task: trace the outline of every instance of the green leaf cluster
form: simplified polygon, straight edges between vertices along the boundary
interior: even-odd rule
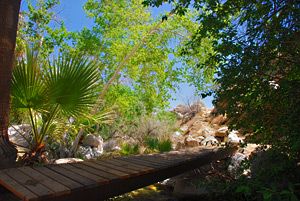
[[[140,93],[143,93],[143,102],[148,111],[157,108],[165,108],[168,104],[168,99],[171,99],[169,91],[175,91],[178,87],[178,83],[186,81],[196,83],[197,75],[204,73],[192,68],[200,58],[194,55],[204,55],[212,50],[209,40],[204,41],[202,46],[198,48],[196,53],[182,56],[181,51],[183,44],[190,40],[192,35],[199,25],[194,20],[198,13],[194,10],[188,10],[186,16],[172,16],[165,20],[162,25],[148,36],[148,31],[161,21],[161,16],[156,19],[153,18],[149,9],[140,5],[141,1],[97,1],[89,0],[83,5],[86,11],[87,17],[93,20],[94,24],[92,28],[87,28],[73,34],[73,45],[77,50],[89,55],[103,64],[100,70],[103,78],[101,82],[100,89],[111,78],[117,67],[123,60],[136,46],[146,36],[145,42],[141,45],[130,59],[126,63],[120,72],[114,84],[125,83],[131,86]],[[213,73],[206,71],[206,81],[211,81]]]
[[[71,35],[67,30],[65,26],[63,21],[56,20],[58,17],[56,13],[56,10],[60,4],[60,1],[56,0],[42,0],[35,2],[28,0],[24,3],[28,8],[20,12],[18,30],[17,40],[16,45],[16,50],[15,57],[23,57],[26,53],[26,45],[30,44],[34,47],[38,54],[40,59],[46,59],[50,54],[54,53],[55,48],[58,48],[61,52],[69,50],[70,48],[67,42],[70,39]]]
[[[206,57],[204,62],[199,64],[199,69],[209,69],[216,71],[215,78],[216,88],[207,92],[215,95],[215,104],[219,112],[229,117],[230,127],[252,135],[252,142],[270,146],[270,150],[289,156],[279,162],[269,174],[274,176],[273,170],[281,175],[282,185],[286,185],[288,179],[293,185],[300,183],[298,174],[300,157],[299,119],[300,107],[300,62],[299,58],[300,38],[300,4],[296,1],[281,0],[267,1],[244,0],[240,1],[233,0],[221,1],[208,1],[204,0],[192,1],[145,0],[144,5],[158,6],[166,2],[182,5],[179,9],[185,13],[186,7],[193,7],[200,11],[197,21],[201,24],[185,48],[183,53],[189,53],[200,46],[206,38],[210,38],[213,45],[213,52]],[[267,199],[273,199],[273,188],[269,186],[275,182],[277,189],[276,177],[266,179],[267,172],[260,177],[260,183],[256,180],[244,180],[249,184],[253,182],[250,186],[239,187],[239,191],[245,193],[241,199],[251,199],[254,193],[254,189],[262,189],[263,197],[258,198],[254,197],[253,200]],[[290,169],[284,164],[291,164]],[[277,192],[274,195],[284,195]],[[254,186],[255,181],[259,186]],[[287,199],[294,199],[293,196]],[[285,167],[282,171],[278,170]]]
[[[45,150],[45,145],[51,137],[50,129],[59,118],[63,117],[67,119],[71,117],[75,118],[84,116],[88,119],[89,112],[96,102],[96,82],[98,79],[97,64],[84,57],[75,56],[70,54],[59,55],[46,63],[39,63],[37,54],[33,49],[28,47],[27,50],[26,59],[21,59],[13,69],[12,83],[11,87],[12,105],[13,109],[20,109],[29,115],[29,121],[32,127],[33,142],[30,142],[30,150],[29,154],[33,154],[42,155]],[[92,119],[97,119],[100,117],[96,117]],[[40,124],[40,129],[38,128]]]

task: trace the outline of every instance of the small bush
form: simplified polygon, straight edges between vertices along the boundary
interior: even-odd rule
[[[150,150],[155,152],[157,151],[162,152],[171,151],[172,149],[172,144],[171,140],[168,139],[159,141],[159,139],[155,138],[156,139],[148,137],[146,140],[146,145],[149,151]],[[149,152],[148,150],[147,154]]]
[[[140,153],[139,148],[140,150],[140,146],[137,144],[134,145],[134,146],[127,144],[129,143],[124,143],[122,146],[122,150],[118,152],[120,156],[123,156],[136,155]]]
[[[155,151],[153,150],[158,149],[159,145],[159,141],[156,137],[155,139],[153,138],[147,137],[146,140],[146,145],[150,150]]]
[[[166,139],[168,140],[164,140],[159,143],[158,148],[159,152],[163,152],[170,151],[174,148],[172,148],[172,143],[170,139]]]

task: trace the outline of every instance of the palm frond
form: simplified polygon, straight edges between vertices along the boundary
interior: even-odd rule
[[[78,116],[84,113],[90,109],[95,103],[96,97],[96,82],[98,78],[98,74],[96,63],[88,60],[89,59],[83,57],[66,55],[67,56],[59,56],[57,59],[53,59],[52,63],[49,67],[45,81],[48,88],[50,94],[53,94],[52,102],[59,105],[59,111],[67,116]]]
[[[36,59],[36,52],[28,47],[27,49],[26,60],[22,59],[18,62],[17,66],[15,66],[13,70],[11,90],[12,99],[12,103],[13,107],[18,108],[26,108],[39,109],[45,106],[45,101],[47,98],[45,92],[45,86],[43,81],[42,83],[43,76]]]
[[[83,116],[79,119],[80,124],[84,126],[99,124],[111,124],[115,118],[115,113],[113,109],[115,108],[113,107],[110,108],[98,111],[97,114],[93,115],[89,113]]]

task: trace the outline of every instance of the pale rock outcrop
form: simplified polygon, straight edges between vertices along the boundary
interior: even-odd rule
[[[188,147],[192,147],[199,146],[199,140],[190,136],[189,135],[186,139],[185,137],[185,145]]]
[[[87,147],[80,146],[78,152],[79,150],[79,152],[84,158],[89,159],[95,158],[100,156],[103,152],[104,151],[99,151],[97,148]]]
[[[195,138],[197,139],[197,140],[201,142],[206,138],[202,136],[199,136]]]
[[[247,159],[247,156],[241,153],[235,153],[230,159],[230,163],[227,170],[228,170],[228,172],[231,177],[236,179],[240,177],[240,175],[238,173],[239,168],[241,168],[242,164],[243,161]]]
[[[110,140],[110,141],[103,143],[103,150],[114,150],[114,149],[117,144],[116,140]]]
[[[218,142],[218,141],[215,137],[211,136],[209,136],[205,138],[201,143],[203,145],[207,146],[211,145],[212,146],[217,144]]]
[[[171,141],[172,143],[173,149],[177,149],[177,147],[180,149],[184,148],[180,145],[184,143],[183,135],[179,132],[177,131],[173,133],[171,137]]]
[[[229,143],[243,143],[243,140],[237,136],[237,133],[239,132],[235,131],[231,131],[228,135],[226,142]]]
[[[215,133],[215,136],[218,137],[222,137],[223,138],[227,135],[228,131],[228,127],[226,126],[227,127],[222,127],[218,129]]]
[[[79,148],[78,152],[84,157],[88,159],[94,158],[100,156],[103,152],[103,140],[101,136],[96,136],[88,134],[85,138],[83,145],[79,147]]]
[[[184,133],[185,132],[190,128],[186,125],[185,125],[181,127],[180,126],[180,131],[181,129]]]
[[[102,137],[98,135],[98,136],[93,135],[89,134],[87,134],[83,143],[83,146],[97,147],[101,146],[103,149],[103,141]]]
[[[25,147],[30,145],[28,143],[24,138],[25,137],[30,141],[32,138],[30,134],[31,132],[31,125],[27,124],[22,124],[20,125],[14,125],[13,127],[9,127],[8,129],[8,133],[10,141],[18,145],[25,146]],[[21,136],[24,135],[24,137]]]

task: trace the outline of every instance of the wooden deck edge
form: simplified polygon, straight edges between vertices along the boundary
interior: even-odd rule
[[[194,169],[218,160],[224,159],[236,152],[237,148],[236,146],[222,150],[218,149],[212,149],[206,150],[206,153],[202,156],[194,160],[187,163],[181,164],[171,168],[162,169],[158,171],[126,179],[121,180],[111,185],[102,186],[88,189],[84,189],[83,191],[77,191],[70,194],[61,196],[46,200],[44,201],[64,201],[68,200],[77,201],[87,200],[92,201],[98,201],[106,199],[132,191],[152,184]]]

